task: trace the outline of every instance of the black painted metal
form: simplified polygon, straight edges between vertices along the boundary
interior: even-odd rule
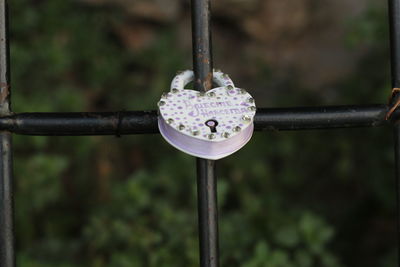
[[[110,135],[151,134],[158,133],[157,120],[157,111],[128,111],[126,112],[68,113],[23,113],[0,117],[0,130],[6,130],[16,134],[29,135],[79,136],[84,135]],[[255,129],[259,131],[323,129],[338,128],[371,127],[383,126],[390,124],[384,119],[389,107],[385,105],[367,105],[363,106],[341,106],[319,107],[287,108],[258,109],[255,119]],[[395,112],[391,120],[397,120],[399,116],[399,112]]]
[[[392,86],[392,88],[399,88],[400,86],[400,21],[400,0],[389,0],[389,15],[390,33],[391,55]],[[400,266],[400,126],[397,122],[394,127],[395,153],[396,178],[396,182],[397,220],[397,238],[398,260],[398,266]],[[399,99],[400,95],[398,93],[393,99],[393,103]]]
[[[398,264],[396,265],[400,266],[400,213],[400,125],[398,122],[394,127],[394,132],[393,130],[394,135],[395,153],[395,164],[396,184],[395,188],[396,192],[396,198],[397,218],[397,240],[398,260]]]
[[[13,210],[13,196],[12,161],[11,138],[11,134],[7,132],[0,133],[0,155],[2,155],[0,162],[0,262],[2,267],[11,267],[15,266],[14,239]]]
[[[191,0],[192,16],[192,32],[193,54],[193,69],[195,74],[194,87],[197,90],[202,91],[206,91],[210,90],[212,86],[213,71],[212,45],[211,30],[211,7],[210,0]]]
[[[0,164],[0,266],[5,267],[11,267],[15,266],[14,242],[13,221],[13,190],[12,167],[11,133],[3,131],[0,134],[0,153],[1,157]],[[10,96],[9,98],[10,86],[9,57],[8,32],[7,1],[1,0],[0,3],[0,115],[4,116],[10,114]]]
[[[214,161],[199,158],[196,160],[197,168],[198,203],[199,240],[200,252],[200,267],[215,267],[219,266],[218,235],[218,223],[217,196],[215,166],[216,162]],[[213,68],[211,36],[211,13],[210,0],[191,0],[192,10],[192,31],[193,53],[194,88],[199,91],[207,91],[212,88],[213,72]]]
[[[255,128],[257,131],[274,130],[299,130],[320,129],[343,128],[366,127],[372,127],[386,125],[388,124],[385,117],[389,108],[385,105],[360,105],[358,106],[334,106],[316,107],[284,108],[259,109],[255,117]],[[391,118],[394,120],[398,119],[399,113],[395,112]]]
[[[7,130],[17,134],[46,136],[72,136],[95,135],[116,135],[139,134],[147,134],[158,133],[157,118],[157,111],[128,111],[126,112],[101,112],[85,113],[81,112],[73,113],[24,113],[7,116],[0,118],[0,130]]]
[[[9,81],[9,59],[7,29],[7,15],[6,0],[0,0],[0,144],[0,153],[2,157],[0,161],[0,267],[15,267],[13,224],[11,132],[16,134],[62,136],[147,134],[158,133],[157,111],[104,112],[98,113],[28,113],[10,114]],[[256,131],[323,129],[363,127],[376,127],[390,124],[384,117],[390,108],[386,105],[359,105],[357,106],[344,106],[258,109],[255,119],[255,127]],[[215,161],[197,159],[197,171],[200,254],[201,266],[218,266],[218,217],[215,166]],[[212,86],[212,52],[210,18],[210,0],[192,0],[193,64],[195,75],[194,88],[201,91],[208,91]],[[400,88],[400,0],[389,0],[392,59],[392,88]],[[398,215],[398,236],[400,241],[400,122],[400,112],[396,111],[391,118],[394,125]]]
[[[198,199],[199,233],[200,255],[200,266],[205,267],[212,267],[219,266],[218,259],[219,252],[218,243],[218,216],[217,195],[216,172],[216,161],[201,159],[197,158],[197,185]]]
[[[391,59],[392,81],[392,88],[400,88],[400,48],[399,50],[400,42],[400,0],[389,0],[389,14],[390,32],[391,54]]]

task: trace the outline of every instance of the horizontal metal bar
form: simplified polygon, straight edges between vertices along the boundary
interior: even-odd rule
[[[318,129],[341,128],[372,127],[379,126],[387,124],[386,115],[388,111],[388,106],[384,105],[356,105],[351,106],[338,106],[316,107],[286,108],[262,109],[258,110],[255,119],[255,127],[257,131],[274,130],[297,130]],[[400,114],[397,111],[391,118],[392,120],[396,120]]]
[[[130,111],[128,112],[104,112],[82,113],[24,113],[16,114],[0,118],[0,130],[6,130],[17,134],[30,135],[61,136],[106,135],[150,134],[158,133],[157,120],[157,111]],[[360,105],[358,106],[338,106],[316,107],[288,108],[266,108],[258,109],[255,119],[255,128],[257,131],[282,130],[298,130],[339,128],[372,127],[388,124],[385,118],[388,108],[386,105]],[[399,112],[395,112],[391,120],[399,119]]]
[[[22,113],[0,118],[0,130],[6,130],[17,134],[28,135],[51,136],[74,136],[97,135],[116,135],[139,134],[147,134],[158,133],[157,120],[157,111],[134,111],[132,112],[94,112],[82,113],[78,112],[68,113]]]

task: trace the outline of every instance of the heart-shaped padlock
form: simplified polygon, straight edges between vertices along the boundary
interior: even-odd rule
[[[219,71],[214,71],[213,75],[214,83],[221,87],[211,89],[205,93],[187,89],[183,89],[189,82],[193,81],[194,77],[193,71],[188,70],[179,73],[172,82],[170,92],[162,95],[161,99],[158,103],[159,109],[158,125],[160,132],[166,141],[176,148],[186,153],[197,157],[214,160],[223,158],[232,154],[244,146],[250,139],[253,133],[254,127],[253,122],[256,111],[255,101],[247,91],[235,87],[229,76]]]

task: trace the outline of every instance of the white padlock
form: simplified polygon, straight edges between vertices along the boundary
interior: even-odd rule
[[[256,111],[255,101],[252,97],[246,90],[235,87],[229,76],[219,71],[214,71],[213,75],[214,81],[219,87],[212,89],[205,93],[183,88],[194,79],[193,71],[188,70],[179,73],[172,81],[170,92],[164,93],[158,103],[159,111],[158,124],[160,132],[166,141],[176,148],[190,155],[202,158],[215,160],[223,158],[232,154],[240,149],[251,139],[254,129],[254,118]]]

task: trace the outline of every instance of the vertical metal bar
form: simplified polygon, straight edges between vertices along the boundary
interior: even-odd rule
[[[198,205],[199,227],[200,260],[200,267],[215,267],[219,266],[218,237],[218,218],[217,195],[215,168],[215,161],[197,158],[197,177]]]
[[[391,55],[392,88],[400,88],[400,21],[400,0],[389,0],[389,15],[390,33]],[[400,125],[397,121],[394,126],[395,155],[396,175],[396,188],[397,222],[397,238],[398,260],[398,266],[400,266]],[[394,97],[392,105],[396,100],[397,101],[400,95],[398,94]]]
[[[397,266],[399,266],[400,267],[400,124],[396,123],[394,126],[394,131],[395,151],[396,179],[396,197],[397,217],[397,253],[398,261]]]
[[[207,91],[212,88],[213,69],[211,30],[211,11],[210,0],[192,0],[192,28],[193,50],[193,64],[195,76],[194,86],[196,90]]]
[[[15,267],[14,241],[13,220],[13,194],[12,163],[11,134],[8,132],[0,132],[0,208],[0,266],[5,267]],[[10,114],[10,81],[9,58],[8,29],[8,17],[7,0],[0,0],[0,116],[5,116]]]
[[[392,88],[399,88],[400,86],[400,28],[400,0],[389,0],[389,13],[390,33],[391,55],[391,60],[392,82]]]
[[[200,267],[215,267],[219,266],[218,247],[218,218],[217,195],[217,191],[215,169],[215,161],[208,160],[197,158],[197,165],[198,207],[200,257]],[[192,27],[193,49],[193,65],[195,77],[194,82],[194,89],[201,91],[207,91],[212,88],[213,72],[211,29],[210,25],[211,21],[210,0],[192,0]]]

